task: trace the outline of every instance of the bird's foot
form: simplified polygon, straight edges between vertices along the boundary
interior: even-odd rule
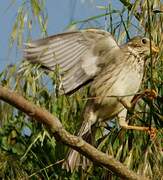
[[[140,126],[128,125],[128,122],[127,124],[126,119],[127,109],[125,109],[122,111],[117,115],[119,124],[120,126],[121,127],[125,129],[135,130],[144,131],[148,132],[150,136],[151,140],[154,140],[156,136],[157,132],[157,129],[152,127],[146,127]]]
[[[125,124],[125,125],[120,126],[125,129],[135,130],[144,131],[148,132],[150,136],[151,140],[154,140],[156,136],[157,132],[157,129],[153,127],[149,127],[135,126]]]
[[[148,130],[149,136],[150,134],[150,139],[154,141],[156,137],[157,133],[157,129],[152,127],[151,126]]]
[[[156,99],[157,97],[157,92],[153,89],[147,89],[145,90],[141,93],[134,96],[131,102],[131,105],[134,106],[135,106],[139,99],[143,98],[141,97],[146,97],[150,100]]]
[[[148,99],[152,100],[157,98],[158,94],[157,93],[154,89],[146,89],[144,92],[144,96],[148,97]]]

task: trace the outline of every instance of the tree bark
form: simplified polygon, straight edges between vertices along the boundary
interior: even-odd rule
[[[110,170],[120,177],[125,179],[132,180],[147,180],[147,178],[145,177],[140,176],[134,172],[130,170],[125,166],[121,163],[113,158],[113,157],[106,154],[98,150],[83,140],[83,139],[73,135],[66,131],[57,117],[55,117],[51,114],[45,109],[39,107],[28,101],[20,95],[7,89],[7,88],[0,86],[0,99],[6,102],[15,107],[29,116],[38,121],[41,123],[43,123],[48,126],[53,133],[56,139],[69,146],[79,152],[86,157],[96,163]]]

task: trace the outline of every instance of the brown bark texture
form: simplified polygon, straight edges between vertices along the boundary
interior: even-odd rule
[[[146,180],[149,178],[143,177],[130,170],[125,166],[121,163],[113,158],[113,157],[106,154],[98,150],[94,147],[86,142],[81,138],[70,134],[70,133],[66,131],[57,117],[55,117],[47,111],[47,110],[37,106],[25,99],[23,96],[4,87],[0,86],[0,99],[6,102],[15,107],[26,114],[31,117],[31,120],[36,120],[48,126],[52,132],[56,140],[60,141],[65,144],[79,152],[100,166],[101,166],[110,170],[118,176],[122,178],[122,179],[135,180]]]

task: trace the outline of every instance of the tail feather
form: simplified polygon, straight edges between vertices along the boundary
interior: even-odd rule
[[[66,161],[64,163],[62,167],[68,171],[74,172],[72,171],[76,170],[74,171],[78,170],[78,168],[80,165],[80,155],[77,151],[73,150],[71,150]]]
[[[68,171],[72,171],[70,172],[77,171],[80,166],[83,166],[81,165],[85,162],[82,162],[82,158],[83,159],[81,154],[75,150],[70,150],[66,159],[62,166],[62,168],[66,169]],[[83,123],[81,128],[78,134],[79,137],[83,137],[84,140],[86,140],[90,139],[90,135],[91,135],[90,131],[91,125],[90,125],[87,123]],[[84,165],[85,167],[88,165]]]
[[[91,126],[96,122],[97,118],[96,112],[95,114],[93,111],[93,109],[92,104],[87,104],[84,114],[84,120],[80,129],[77,135],[82,138],[89,143],[91,143]],[[70,150],[67,157],[65,162],[64,162],[62,167],[68,171],[76,171],[78,170],[81,165],[83,169],[86,169],[88,167],[89,163],[88,159],[81,155],[81,154],[74,150]]]

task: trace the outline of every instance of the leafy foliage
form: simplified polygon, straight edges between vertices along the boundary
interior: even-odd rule
[[[20,48],[22,45],[23,39],[23,35],[27,33],[29,35],[26,37],[30,37],[31,32],[34,25],[32,24],[38,23],[40,27],[41,32],[45,35],[46,34],[47,22],[47,14],[45,10],[45,5],[46,1],[44,0],[38,0],[40,1],[35,0],[31,0],[29,1],[23,0],[21,5],[18,8],[16,17],[12,30],[10,40],[10,45],[12,48],[14,41]],[[17,1],[13,1],[11,5],[14,5],[16,2]]]
[[[104,28],[113,33],[119,42],[123,42],[132,35],[132,32],[137,33],[150,34],[160,48],[160,53],[157,59],[152,58],[148,64],[141,90],[152,88],[156,91],[157,96],[153,97],[144,97],[138,103],[134,112],[128,114],[130,123],[144,126],[147,125],[158,128],[158,133],[154,139],[150,139],[149,134],[144,132],[132,131],[126,131],[118,127],[115,122],[101,125],[98,129],[96,135],[96,147],[106,153],[113,156],[118,160],[123,163],[129,168],[140,174],[145,175],[153,179],[161,179],[163,170],[163,128],[163,78],[162,45],[162,28],[161,24],[163,16],[159,13],[155,15],[154,11],[154,7],[161,8],[161,1],[157,0],[149,1],[150,5],[149,7],[146,1],[138,0],[131,3],[128,1],[121,1],[124,5],[122,10],[116,9],[110,4],[106,7],[98,6],[103,12],[99,16],[91,17],[86,20],[73,22],[69,25],[85,26],[88,27],[90,22],[95,22],[99,21],[101,17],[106,17]],[[38,179],[77,179],[81,178],[85,179],[89,178],[94,179],[116,179],[116,175],[92,163],[85,173],[82,169],[78,172],[67,172],[61,168],[62,163],[67,151],[67,147],[55,140],[48,129],[44,125],[33,122],[26,115],[5,103],[1,102],[0,107],[1,122],[0,135],[0,177],[4,179],[21,179],[25,178]],[[4,70],[0,75],[1,84],[18,92],[34,103],[46,109],[59,118],[66,129],[72,133],[74,133],[79,129],[81,121],[81,114],[85,104],[88,91],[88,87],[81,90],[70,96],[61,96],[58,91],[58,87],[60,82],[57,71],[48,75],[41,70],[38,66],[28,65],[23,72],[17,72],[17,66],[11,66]],[[46,18],[44,19],[42,15],[44,14],[45,1],[30,0],[27,5],[31,7],[27,9],[26,0],[19,9],[17,18],[15,22],[11,36],[12,41],[17,40],[21,46],[24,28],[28,28],[31,32],[31,21],[37,17],[37,19],[43,32],[46,32]],[[150,18],[148,11],[150,12]]]

